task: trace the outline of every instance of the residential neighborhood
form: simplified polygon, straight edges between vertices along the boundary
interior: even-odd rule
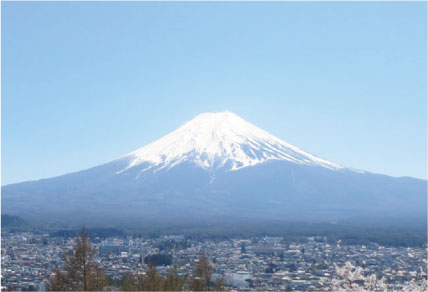
[[[219,277],[225,277],[227,288],[239,291],[248,291],[258,289],[267,291],[288,290],[308,291],[331,290],[332,280],[336,278],[336,266],[344,266],[346,262],[350,262],[355,266],[362,267],[365,274],[376,274],[378,279],[383,278],[390,289],[399,290],[412,280],[421,280],[427,278],[427,247],[386,247],[375,243],[367,245],[345,245],[339,240],[334,244],[328,243],[326,236],[308,237],[298,242],[290,242],[282,237],[260,237],[221,239],[217,238],[198,239],[182,235],[170,235],[154,237],[128,236],[102,238],[98,237],[92,239],[92,243],[97,252],[97,262],[103,267],[111,282],[109,288],[113,290],[120,290],[120,283],[124,275],[135,273],[144,274],[149,267],[145,260],[148,255],[161,254],[170,256],[172,262],[168,265],[157,265],[158,274],[166,275],[171,267],[175,267],[179,275],[191,275],[195,264],[202,253],[208,257],[213,268],[212,281]],[[63,266],[63,253],[73,253],[74,237],[52,237],[48,232],[12,232],[2,231],[2,290],[11,289],[19,291],[37,290],[44,291],[48,280],[53,274],[53,268]]]

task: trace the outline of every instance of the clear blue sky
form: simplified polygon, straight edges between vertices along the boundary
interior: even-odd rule
[[[293,3],[289,2],[229,3],[65,2],[14,3],[2,1],[2,185],[17,182],[54,176],[85,169],[120,157],[168,133],[201,112],[230,110],[278,137],[311,153],[346,166],[389,175],[425,178],[427,173],[427,72],[426,3],[389,3],[359,2],[355,3],[319,2]]]

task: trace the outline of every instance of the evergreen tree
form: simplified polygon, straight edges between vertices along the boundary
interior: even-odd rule
[[[246,254],[247,253],[246,249],[245,244],[242,244],[241,249],[241,254]]]

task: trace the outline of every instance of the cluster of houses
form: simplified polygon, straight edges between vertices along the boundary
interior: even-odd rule
[[[130,273],[144,273],[148,267],[144,260],[147,255],[166,254],[172,257],[171,265],[157,267],[159,274],[166,274],[170,268],[174,267],[180,275],[192,274],[197,261],[203,253],[208,257],[213,268],[212,281],[220,277],[224,279],[229,288],[241,291],[260,289],[268,291],[287,290],[312,291],[331,290],[332,278],[337,277],[335,267],[344,265],[348,261],[354,265],[362,267],[367,274],[376,274],[378,278],[384,278],[391,289],[400,290],[402,286],[413,279],[427,277],[427,267],[426,263],[427,247],[385,247],[374,243],[367,245],[344,245],[339,241],[335,244],[328,244],[326,237],[309,237],[299,242],[287,242],[281,237],[263,237],[220,239],[203,239],[187,238],[181,235],[172,235],[153,238],[131,236],[104,238],[95,238],[91,241],[98,252],[97,262],[103,267],[113,283],[119,283],[123,276]],[[23,232],[13,233],[3,232],[1,253],[2,267],[2,289],[11,288],[22,291],[35,290],[43,291],[54,267],[63,265],[62,256],[64,252],[70,252],[73,248],[74,238],[50,237],[48,233],[37,233]]]

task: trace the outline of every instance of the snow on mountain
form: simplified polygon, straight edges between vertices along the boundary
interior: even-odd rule
[[[291,220],[310,220],[316,222],[325,222],[345,220],[365,220],[369,217],[376,220],[413,220],[420,223],[426,221],[426,181],[409,178],[397,178],[353,170],[311,155],[273,136],[230,112],[201,114],[166,136],[119,159],[81,171],[47,179],[2,186],[2,213],[21,216],[30,222],[50,223],[55,222],[73,223],[81,225],[88,223],[114,225],[118,222],[132,226],[141,222],[154,223],[199,222],[229,218],[232,223],[236,220],[260,219]]]
[[[298,164],[319,166],[333,170],[345,169],[341,165],[319,158],[279,139],[250,123],[233,113],[227,111],[215,113],[204,113],[200,114],[174,131],[158,140],[123,157],[130,161],[128,165],[117,173],[121,173],[133,167],[144,163],[148,165],[143,171],[150,169],[156,171],[163,169],[169,169],[183,162],[191,162],[205,169],[211,169],[224,168],[232,171],[259,164],[271,160],[283,160]]]

